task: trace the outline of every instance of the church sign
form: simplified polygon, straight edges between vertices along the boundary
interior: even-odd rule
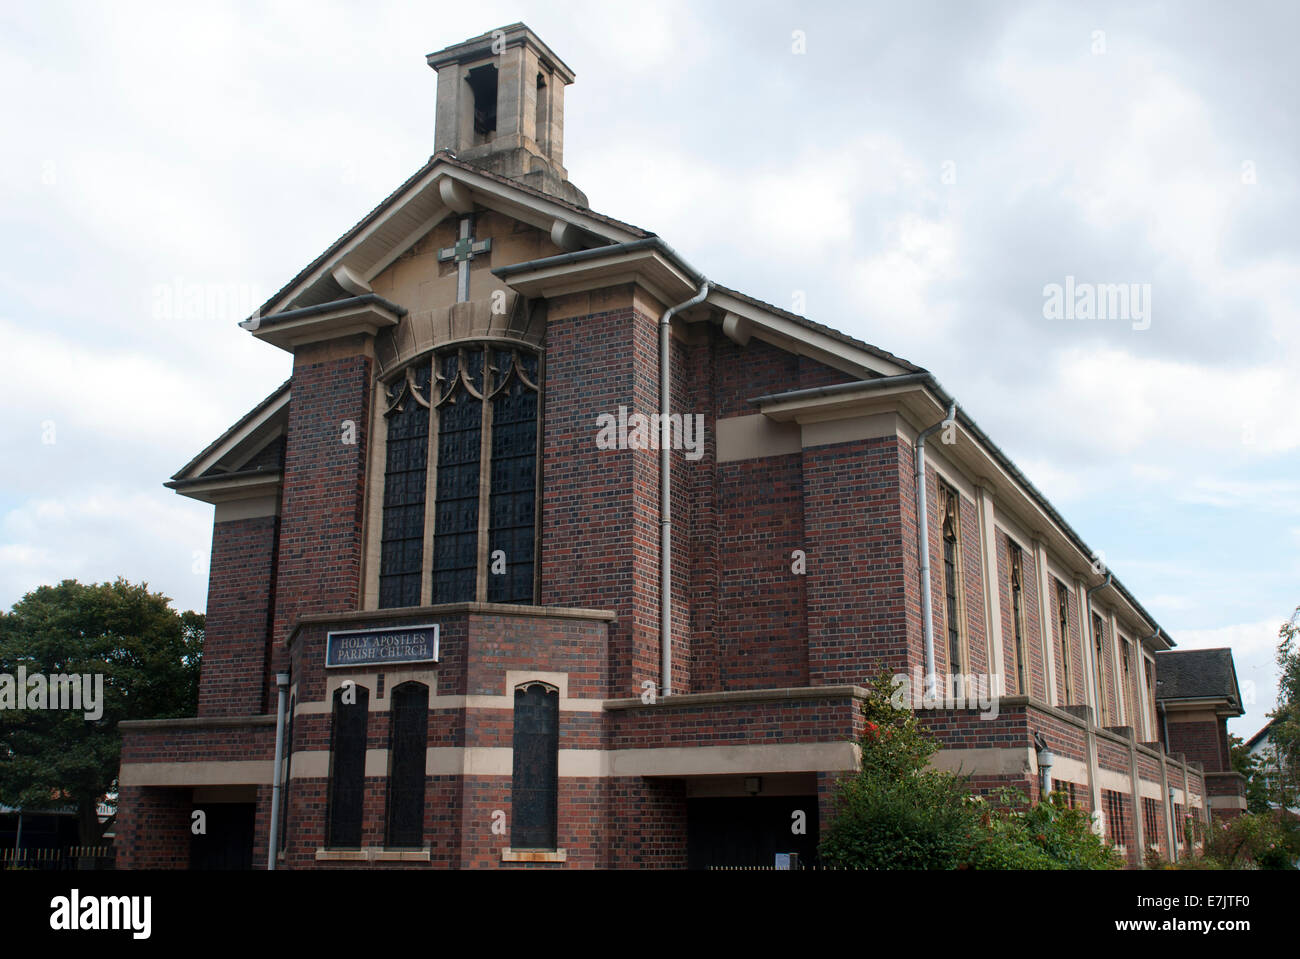
[[[439,625],[427,625],[342,631],[331,631],[326,636],[326,668],[437,662],[439,654]]]

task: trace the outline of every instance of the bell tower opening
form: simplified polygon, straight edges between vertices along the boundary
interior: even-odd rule
[[[498,94],[497,67],[493,64],[487,64],[470,69],[466,78],[473,96],[474,133],[484,136],[494,133],[497,127],[497,98]]]

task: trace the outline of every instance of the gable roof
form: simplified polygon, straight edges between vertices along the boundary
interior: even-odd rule
[[[255,457],[286,430],[291,381],[288,379],[174,474],[166,486],[181,492],[184,487],[218,475],[225,476],[236,475],[244,464]],[[266,470],[265,466],[253,468],[259,471]]]
[[[653,235],[642,228],[594,211],[456,158],[451,152],[441,150],[268,299],[253,316],[259,318],[270,316],[303,298],[297,306],[311,306],[337,299],[348,292],[331,280],[321,283],[322,292],[315,296],[302,296],[330,265],[379,231],[375,246],[383,252],[371,253],[375,263],[384,263],[394,247],[401,253],[450,212],[442,203],[438,179],[448,175],[471,187],[477,185],[506,200],[512,214],[519,215],[524,207],[537,211],[536,221],[546,220],[547,211],[573,224],[587,235],[588,245],[619,242]],[[420,209],[407,217],[400,216],[408,203]],[[392,226],[385,234],[384,226]]]
[[[1223,700],[1240,715],[1244,712],[1231,649],[1217,648],[1213,649],[1160,651],[1156,653],[1157,701],[1166,702],[1185,700]]]
[[[1270,737],[1271,732],[1275,725],[1280,721],[1280,717],[1275,717],[1245,742],[1245,746],[1247,750],[1251,750],[1263,740]]]

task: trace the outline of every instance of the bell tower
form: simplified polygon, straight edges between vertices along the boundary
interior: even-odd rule
[[[435,150],[450,150],[460,159],[584,207],[588,205],[585,194],[570,183],[562,163],[564,88],[575,80],[575,75],[524,23],[515,23],[427,55],[426,60],[438,75]]]

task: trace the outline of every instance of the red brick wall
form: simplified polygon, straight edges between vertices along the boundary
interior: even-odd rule
[[[1223,720],[1209,721],[1179,722],[1170,716],[1167,726],[1170,740],[1169,751],[1173,753],[1184,753],[1189,761],[1204,763],[1206,771],[1222,771],[1231,769],[1226,740],[1223,730],[1225,724]]]
[[[646,414],[657,411],[657,334],[653,321],[629,307],[586,315],[551,319],[547,334],[547,384],[543,446],[541,574],[542,604],[614,610],[619,615],[609,633],[610,696],[640,695],[641,680],[659,681],[658,617],[658,456],[655,450],[599,450],[596,445],[596,419],[602,413],[617,415],[620,406]]]
[[[802,455],[793,454],[721,464],[717,471],[718,537],[721,572],[717,598],[715,689],[729,690],[808,685],[808,634],[805,613],[807,575],[798,575],[792,569],[794,549],[809,550],[804,531]],[[807,567],[823,567],[829,558],[814,551],[807,554]]]
[[[289,665],[283,643],[301,614],[352,610],[358,606],[363,548],[365,465],[369,411],[371,360],[365,355],[336,356],[305,346],[295,356],[289,415],[270,670],[266,678],[266,702],[275,703],[274,673]],[[344,443],[344,422],[352,421],[356,443]]]
[[[225,716],[248,715],[268,711],[263,698],[278,519],[270,516],[214,523],[205,635],[198,707],[198,716]]]
[[[806,580],[809,679],[812,684],[863,684],[883,666],[891,672],[907,670],[907,625],[899,477],[900,445],[895,437],[807,448],[803,451],[804,519],[808,569]]]
[[[119,813],[114,844],[117,869],[183,869],[189,866],[191,794],[188,789],[123,786],[118,790]]]

